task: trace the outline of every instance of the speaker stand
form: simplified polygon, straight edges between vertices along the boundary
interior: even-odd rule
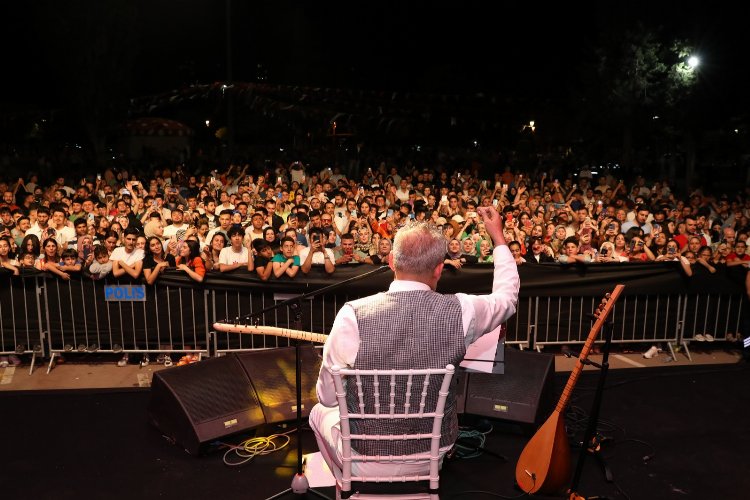
[[[601,364],[593,362],[587,359],[586,363],[600,369],[599,377],[587,427],[584,436],[573,479],[568,494],[570,500],[583,500],[587,498],[602,498],[600,497],[589,497],[581,496],[578,492],[578,488],[582,474],[586,456],[591,453],[601,465],[608,483],[614,481],[611,470],[603,458],[601,452],[602,439],[596,432],[602,400],[604,387],[609,367],[608,359],[611,345],[613,322],[609,319],[602,326],[605,341],[602,351],[602,360]]]
[[[296,399],[297,451],[297,471],[291,482],[291,487],[284,490],[266,499],[269,500],[280,498],[290,493],[297,495],[305,495],[309,493],[323,499],[330,500],[327,496],[309,487],[309,483],[307,478],[304,473],[302,445],[302,428],[303,424],[302,409],[302,362],[300,344],[300,340],[294,340],[295,348],[295,373]],[[302,307],[301,300],[298,299],[288,304],[293,316],[292,322],[296,330],[301,330],[301,323]]]

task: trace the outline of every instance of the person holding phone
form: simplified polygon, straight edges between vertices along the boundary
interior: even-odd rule
[[[340,246],[334,249],[333,253],[334,255],[336,265],[352,264],[363,263],[368,256],[368,255],[355,248],[355,237],[350,233],[344,233],[340,239]]]
[[[687,276],[692,276],[692,270],[690,262],[686,257],[681,256],[679,248],[679,244],[675,239],[670,239],[666,244],[659,255],[654,260],[658,262],[671,261],[680,261],[683,270]]]
[[[312,227],[309,231],[308,236],[309,246],[300,250],[300,268],[304,274],[309,273],[313,265],[324,266],[325,270],[328,274],[332,274],[335,269],[335,259],[333,251],[324,247],[327,239],[324,231],[320,228],[316,227]]]

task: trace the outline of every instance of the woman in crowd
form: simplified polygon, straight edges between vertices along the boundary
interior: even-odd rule
[[[629,251],[629,262],[646,262],[653,261],[656,257],[646,245],[644,240],[639,236],[635,236],[630,240]]]
[[[493,249],[492,244],[487,240],[480,240],[479,254],[477,257],[477,262],[481,264],[492,263],[494,262],[494,258],[492,253]]]
[[[160,274],[167,268],[176,266],[175,257],[165,251],[162,241],[157,236],[151,236],[147,241],[143,263],[143,273],[147,283],[152,286]]]
[[[654,255],[658,257],[663,255],[667,253],[667,238],[666,234],[661,231],[652,236],[650,243],[649,248]]]
[[[205,262],[205,266],[207,270],[212,270],[219,271],[219,257],[221,250],[227,246],[228,241],[226,236],[221,232],[216,232],[209,243],[203,250],[202,255]]]
[[[123,228],[120,223],[116,221],[112,221],[110,225],[110,228],[107,234],[115,233],[117,238],[117,246],[122,245],[121,237],[123,236]]]
[[[107,250],[110,255],[111,255],[113,251],[119,244],[119,235],[115,231],[111,230],[106,233],[103,241],[103,245]]]
[[[365,259],[365,263],[377,265],[388,265],[388,256],[390,255],[392,248],[392,244],[390,240],[386,238],[381,238],[378,242],[378,251],[374,254],[370,256]]]
[[[354,245],[355,251],[359,251],[365,255],[369,256],[377,253],[377,247],[373,247],[372,242],[372,233],[369,227],[360,227],[358,230],[358,235]]]
[[[713,266],[719,269],[725,268],[727,263],[727,258],[731,251],[729,245],[721,240],[721,242],[717,245],[712,257],[711,261]]]
[[[717,267],[713,265],[714,253],[709,246],[701,246],[691,261],[689,258],[691,264],[703,266],[707,270],[712,274],[716,273]],[[682,254],[685,255],[689,252],[692,254],[693,253],[686,249]]]
[[[143,250],[145,251],[147,243],[147,239],[146,236],[142,235],[138,235],[136,242],[135,248],[138,249]]]
[[[280,243],[277,237],[277,235],[273,227],[269,226],[263,230],[263,238],[268,242],[275,254],[279,252],[280,248]]]
[[[197,282],[202,282],[205,276],[206,270],[203,260],[200,255],[200,250],[199,243],[194,240],[186,240],[183,244],[179,246],[179,254],[175,261],[177,269],[183,271],[192,279]]]
[[[159,219],[151,219],[144,225],[143,232],[145,238],[157,237],[162,240],[164,239],[164,223]]]
[[[529,234],[529,238],[533,239],[536,238],[541,238],[546,244],[545,237],[545,230],[543,225],[539,224],[534,224],[531,228]]]
[[[458,223],[453,220],[448,220],[443,227],[443,234],[448,241],[457,237],[459,230]]]
[[[619,257],[615,255],[615,248],[614,243],[609,241],[604,241],[601,245],[595,262],[606,263],[619,262],[623,261]],[[626,261],[628,259],[623,259]]]
[[[383,237],[379,233],[375,232],[373,232],[371,238],[371,242],[372,248],[380,249],[379,244],[379,243]]]
[[[515,241],[510,241],[507,245],[517,265],[522,265],[526,263],[526,259],[523,256],[521,252],[521,246],[519,242]]]
[[[206,246],[210,243],[205,240],[209,231],[209,223],[207,217],[199,217],[195,224],[197,238],[201,247],[201,250],[204,251]]]
[[[39,238],[33,234],[29,234],[24,237],[21,243],[20,248],[20,253],[30,253],[34,255],[35,259],[39,258],[41,255],[41,246]]]
[[[461,244],[459,240],[453,237],[449,242],[447,252],[444,258],[444,264],[451,267],[455,269],[460,269],[465,262],[465,259],[462,259]]]
[[[628,247],[626,238],[623,233],[619,233],[615,236],[613,245],[614,245],[613,255],[621,262],[625,262],[629,261],[630,252]]]
[[[476,241],[474,236],[467,236],[461,241],[462,249],[462,258],[464,258],[467,263],[476,263],[479,251],[478,246],[480,245],[481,239],[477,237]]]
[[[609,222],[603,221],[599,232],[602,242],[607,241],[615,244],[615,239],[618,234],[621,234],[621,225],[619,221],[615,219],[611,219]]]
[[[551,238],[549,245],[553,252],[555,256],[559,255],[563,252],[564,248],[564,242],[567,236],[566,227],[561,224],[556,226],[555,227],[554,232]]]
[[[105,217],[100,217],[95,223],[96,232],[95,236],[95,240],[103,242],[106,236],[106,235],[110,228],[110,221]]]
[[[51,272],[64,279],[70,279],[70,276],[59,268],[60,256],[60,250],[57,241],[53,238],[48,238],[43,242],[42,249],[42,254],[36,261],[35,266],[38,270]]]
[[[11,246],[11,242],[9,237],[4,236],[0,238],[0,267],[6,269],[16,275],[19,275],[19,266],[18,262],[12,254]]]
[[[677,261],[681,263],[683,270],[687,276],[692,276],[693,273],[690,261],[686,258],[680,255],[679,248],[679,243],[673,239],[669,239],[660,254],[656,256],[655,261],[659,262],[666,261]]]

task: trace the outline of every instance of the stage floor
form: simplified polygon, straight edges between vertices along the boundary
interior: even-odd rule
[[[0,368],[0,391],[52,390],[59,389],[102,389],[143,388],[150,387],[154,372],[167,368],[154,361],[157,356],[152,356],[149,365],[131,364],[119,368],[115,363],[123,356],[112,354],[90,354],[73,352],[65,354],[65,363],[55,364],[48,374],[48,360],[37,361],[33,371],[30,370],[30,357],[24,357],[24,364],[17,367]],[[691,360],[683,353],[677,353],[676,359],[672,361],[668,352],[663,352],[651,359],[643,358],[640,351],[632,353],[614,352],[609,357],[610,370],[664,367],[677,367],[719,364],[732,364],[740,361],[741,354],[739,349],[724,349],[717,345],[690,347]],[[555,354],[555,372],[570,372],[576,364],[576,358]],[[590,354],[590,360],[597,362],[601,361],[602,355]],[[639,348],[645,349],[649,346],[643,343]],[[595,370],[589,366],[583,370]]]
[[[146,418],[151,389],[140,386],[160,365],[117,367],[112,364],[67,363],[46,374],[45,367],[28,376],[28,367],[12,370],[13,376],[0,393],[4,450],[1,471],[3,498],[26,498],[58,500],[155,498],[173,500],[213,498],[260,500],[288,488],[296,469],[296,432],[289,446],[236,467],[225,466],[221,449],[200,457],[193,456],[166,440]],[[585,496],[629,500],[713,498],[744,499],[750,486],[750,426],[746,425],[750,407],[750,365],[727,355],[728,364],[716,362],[721,356],[716,352],[709,354],[695,353],[692,363],[645,360],[639,355],[626,355],[629,362],[612,359],[623,367],[609,371],[598,427],[605,442],[601,449],[614,479],[610,483],[594,458],[588,458],[578,491]],[[486,452],[475,458],[446,460],[441,475],[441,499],[480,499],[517,497],[520,493],[514,487],[514,466],[528,438],[515,425],[491,420],[494,429],[486,435],[485,449],[506,457],[507,461]],[[596,372],[583,373],[574,392],[566,422],[573,447],[572,460],[576,464],[578,449],[598,378]],[[311,431],[303,426],[301,434],[304,454],[317,451]],[[253,431],[259,436],[292,430],[293,424],[264,426]],[[568,378],[563,365],[554,378],[557,396]],[[479,428],[476,421],[463,417],[462,422],[470,430]],[[235,445],[242,439],[234,435],[221,441]],[[322,493],[333,499],[333,488],[321,488]],[[288,495],[281,498],[316,498]],[[568,366],[569,358],[557,361]],[[647,365],[637,370],[633,363]]]

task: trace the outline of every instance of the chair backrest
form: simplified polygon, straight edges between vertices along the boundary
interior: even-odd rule
[[[363,482],[381,482],[430,481],[430,491],[436,491],[439,485],[440,448],[441,428],[446,402],[455,368],[450,364],[442,369],[398,370],[354,370],[333,366],[332,371],[339,407],[342,444],[342,491],[350,491],[352,481]],[[352,460],[356,462],[370,462],[399,464],[429,461],[429,474],[376,476],[352,475]],[[366,442],[379,441],[421,441],[429,452],[403,455],[376,455],[370,456],[360,453],[352,453],[352,441]],[[431,433],[399,433],[398,424],[415,419],[431,422]],[[381,435],[356,433],[358,422],[388,422],[391,427],[390,431]],[[356,410],[347,404],[347,384],[355,384],[358,402]],[[431,407],[428,396],[435,386],[439,387],[439,394],[435,406]],[[366,394],[362,387],[371,387],[375,394]]]

